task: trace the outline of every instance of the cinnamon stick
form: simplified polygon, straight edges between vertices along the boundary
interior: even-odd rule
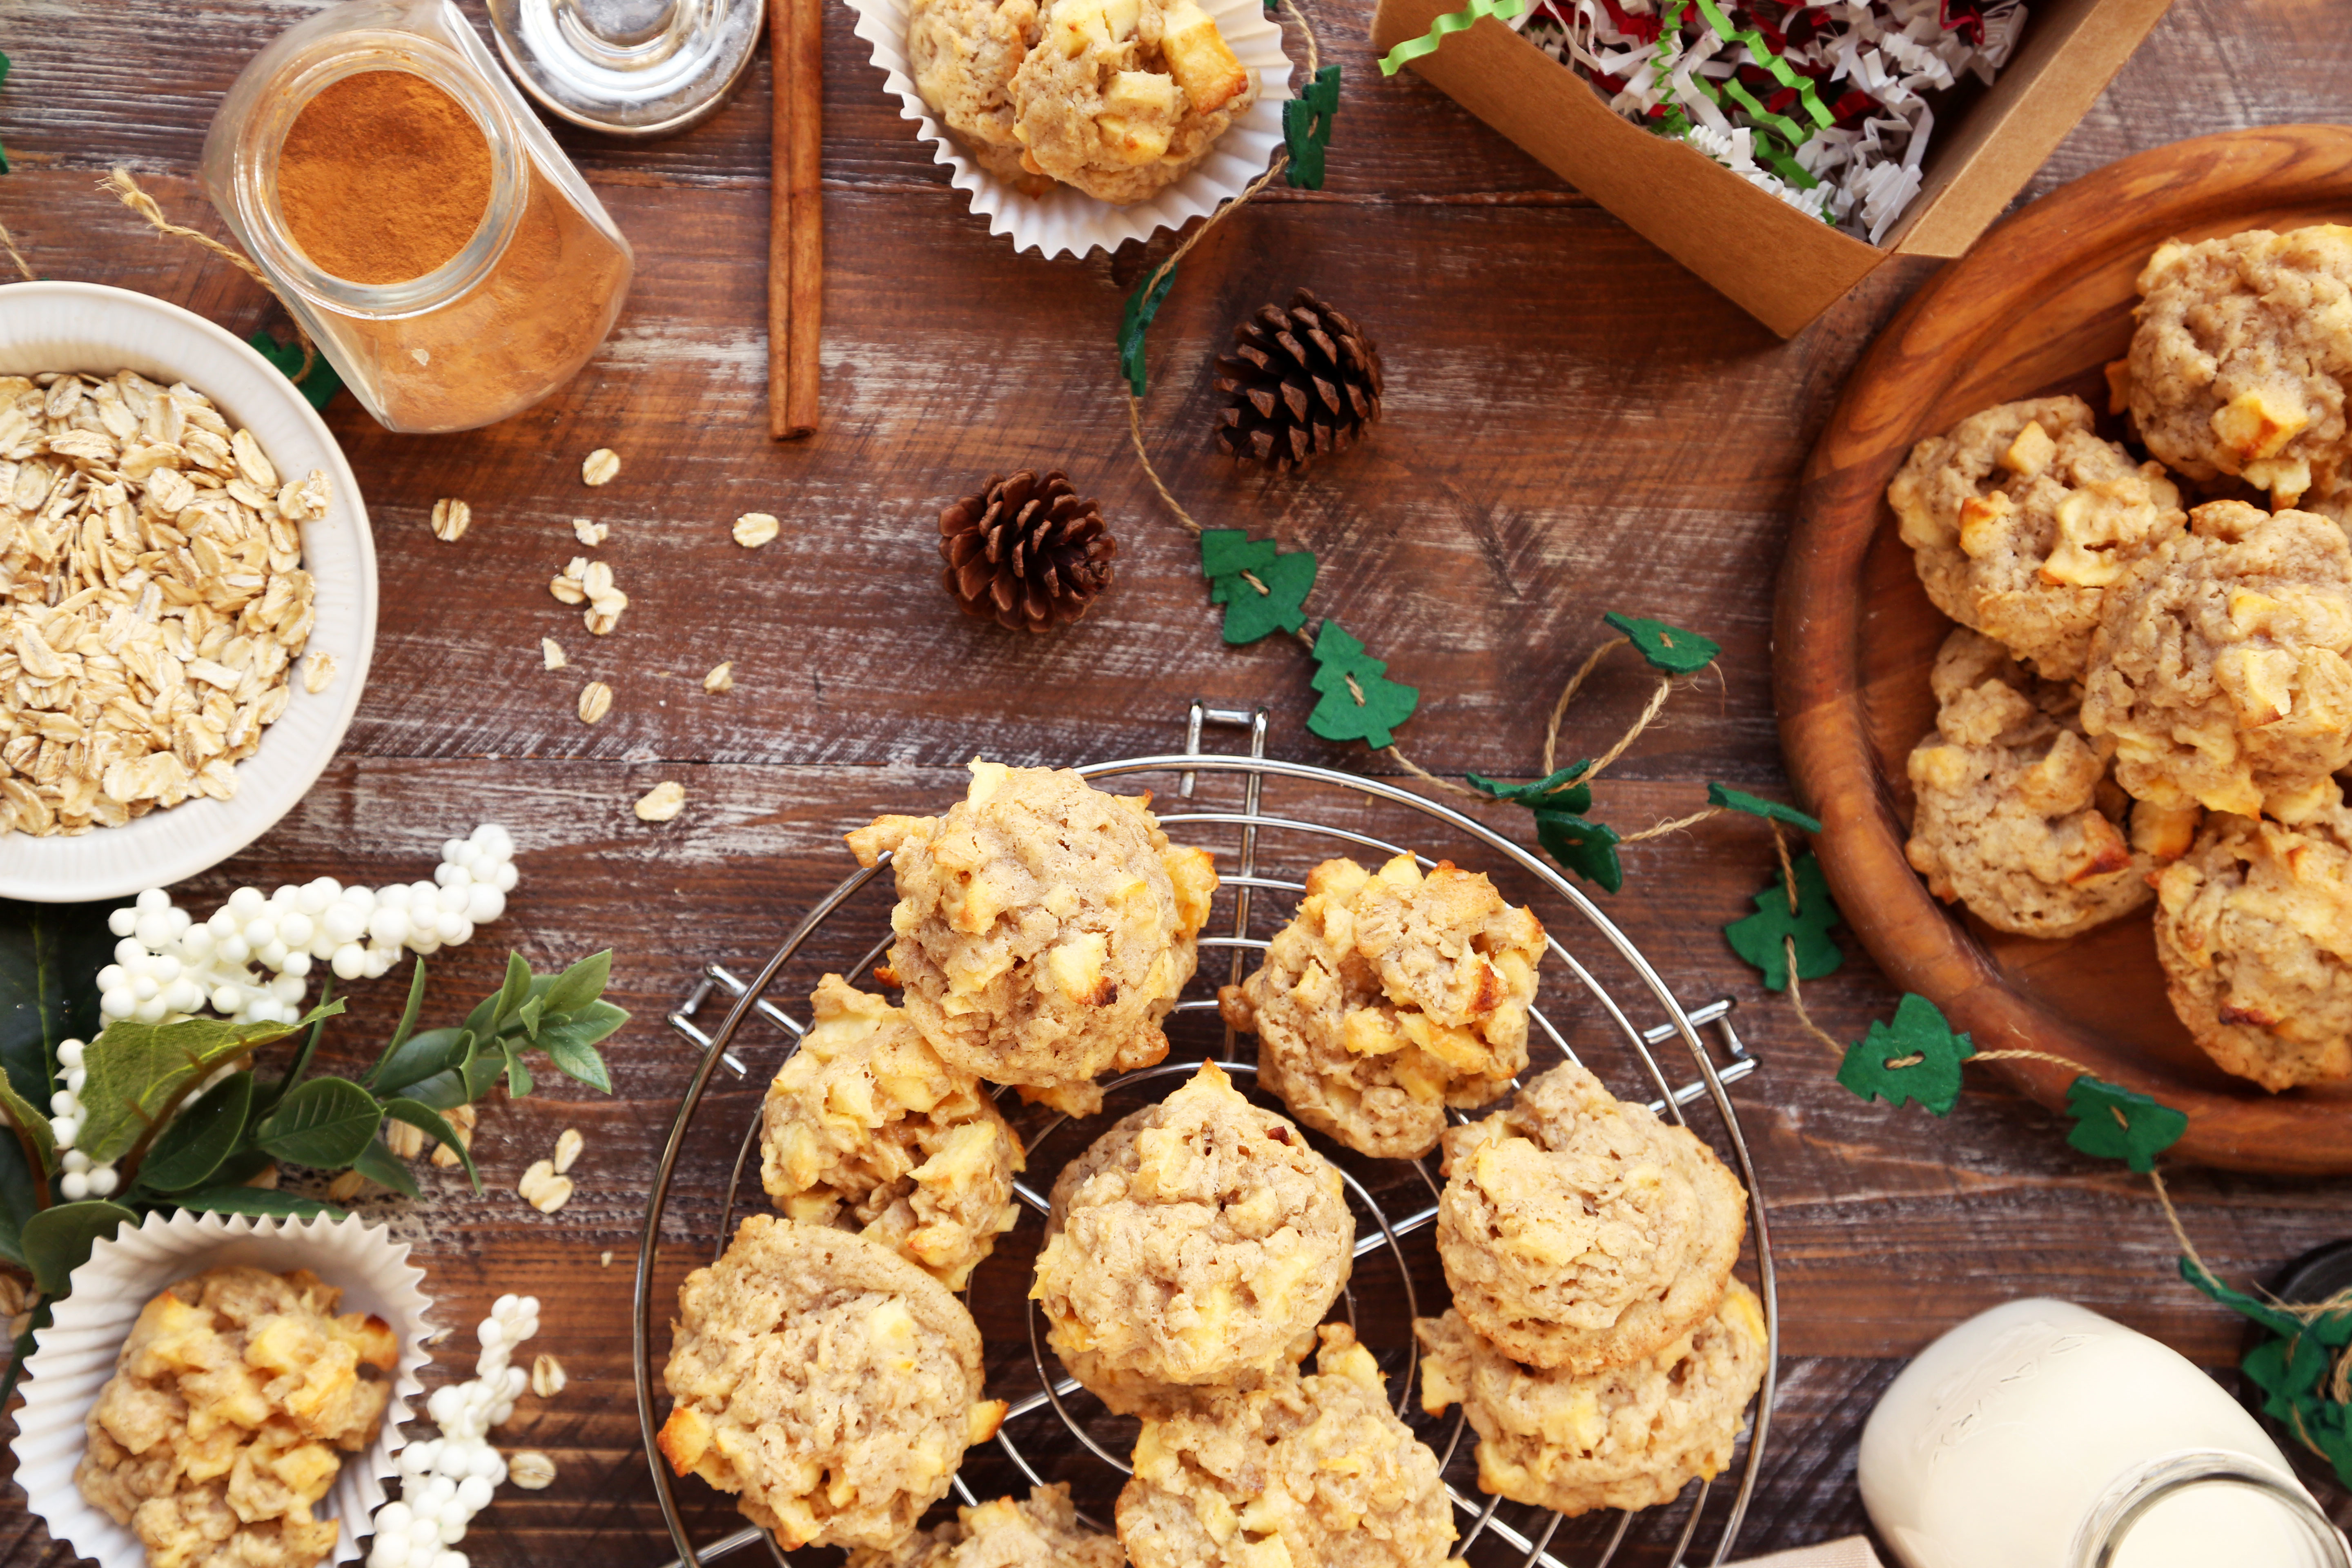
[[[769,0],[773,77],[772,180],[769,288],[770,374],[769,394],[771,436],[779,440],[809,436],[817,425],[823,281],[822,132],[824,0]]]

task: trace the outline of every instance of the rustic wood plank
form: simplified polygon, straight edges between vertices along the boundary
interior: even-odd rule
[[[241,881],[422,876],[444,836],[497,818],[523,841],[523,879],[506,922],[431,964],[436,1013],[455,1015],[492,983],[505,944],[543,963],[614,945],[615,994],[637,1017],[613,1043],[614,1100],[563,1083],[484,1117],[485,1196],[433,1173],[425,1205],[383,1213],[419,1248],[464,1363],[472,1326],[499,1290],[537,1287],[572,1387],[503,1435],[558,1458],[554,1489],[504,1494],[465,1544],[478,1568],[553,1562],[634,1568],[668,1557],[635,1431],[626,1323],[642,1187],[691,1061],[660,1022],[709,957],[747,968],[848,864],[835,836],[870,812],[952,799],[968,755],[1066,763],[1172,749],[1188,697],[1267,701],[1278,755],[1392,774],[1391,763],[1306,736],[1307,666],[1288,645],[1222,646],[1185,537],[1156,510],[1119,428],[1109,342],[1124,296],[1169,240],[1076,263],[1014,256],[962,207],[835,9],[828,17],[826,433],[803,449],[774,450],[761,433],[768,65],[722,114],[685,138],[633,148],[560,132],[638,248],[640,278],[614,337],[573,386],[497,429],[431,440],[384,436],[345,401],[330,416],[366,488],[383,575],[375,674],[343,757],[289,823],[184,895],[207,906]],[[1685,692],[1601,784],[1600,815],[1625,828],[1691,811],[1707,777],[1785,794],[1769,693],[1769,591],[1804,458],[1863,347],[1931,267],[1891,266],[1793,344],[1781,345],[1412,74],[1381,80],[1365,47],[1368,3],[1315,7],[1349,85],[1325,193],[1273,192],[1197,248],[1153,333],[1148,430],[1169,480],[1196,510],[1320,552],[1318,598],[1425,693],[1403,744],[1429,767],[1527,775],[1551,692],[1621,605],[1703,626],[1727,644],[1723,679]],[[1735,1093],[1771,1206],[1788,1352],[1771,1449],[1744,1545],[1759,1552],[1861,1528],[1852,1474],[1860,1420],[1899,1362],[1950,1322],[2028,1289],[2078,1299],[2221,1365],[2235,1355],[2233,1321],[2168,1278],[2173,1244],[2143,1185],[2064,1149],[2060,1121],[1987,1080],[1946,1121],[1860,1105],[1829,1081],[1833,1065],[1717,934],[1766,881],[1771,854],[1752,824],[1719,822],[1629,852],[1629,889],[1604,904],[1688,1001],[1727,994],[1765,1070]],[[142,288],[247,331],[273,313],[248,283],[213,259],[148,236],[91,182],[124,163],[184,222],[214,225],[189,176],[217,93],[297,8],[25,0],[0,20],[15,70],[0,101],[2,220],[46,273]],[[2348,119],[2338,79],[2352,13],[2295,0],[2181,0],[2027,194],[2147,146],[2252,122]],[[1234,476],[1207,453],[1208,362],[1240,313],[1305,281],[1364,320],[1389,358],[1391,417],[1367,449],[1294,482]],[[930,516],[965,483],[1024,464],[1061,465],[1102,500],[1121,537],[1121,581],[1085,623],[1056,639],[1022,640],[955,617],[934,584]],[[2337,1232],[2351,1184],[2181,1173],[2172,1189],[2201,1251],[2242,1279]],[[613,524],[605,550],[634,604],[614,637],[592,639],[544,584],[573,552],[573,515]],[[692,1143],[660,1288],[715,1230],[731,1145]],[[1847,936],[1847,966],[1806,992],[1825,1028],[1851,1039],[1895,998]],[[567,1124],[587,1134],[578,1197],[552,1218],[528,1210],[511,1184]],[[1562,744],[1597,750],[1632,720],[1649,687],[1630,663],[1599,680]],[[0,1505],[0,1555],[12,1563],[68,1560],[16,1503]],[[394,984],[362,985],[337,1048],[356,1057],[391,1022]],[[688,810],[667,829],[636,824],[627,804],[664,776],[687,785]],[[440,495],[467,499],[478,521],[457,546],[433,542],[423,520]],[[785,517],[784,538],[745,553],[725,530],[749,509]],[[572,701],[592,676],[621,693],[604,725],[580,726]],[[614,486],[582,489],[578,458],[601,444],[625,458]],[[731,1510],[688,1485],[698,1530],[730,1529]],[[1620,1562],[1663,1563],[1668,1545],[1647,1525]],[[738,691],[704,696],[700,672],[735,658]],[[753,1092],[729,1088],[711,1114],[740,1127]],[[575,668],[541,672],[539,637],[561,638]],[[1567,1008],[1574,1040],[1607,1040]]]

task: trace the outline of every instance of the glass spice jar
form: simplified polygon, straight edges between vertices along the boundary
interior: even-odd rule
[[[610,331],[633,273],[633,252],[589,188],[449,0],[350,0],[292,26],[258,53],[233,84],[209,128],[201,171],[205,190],[244,249],[271,279],[319,347],[369,412],[392,431],[424,433],[477,428],[520,412],[571,380]],[[359,282],[326,270],[296,240],[278,195],[279,156],[305,108],[327,89],[363,72],[406,71],[446,95],[479,130],[488,155],[488,196],[471,238],[423,275],[390,282]]]

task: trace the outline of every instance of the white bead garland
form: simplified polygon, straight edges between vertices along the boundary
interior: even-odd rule
[[[524,1369],[510,1363],[513,1351],[539,1331],[539,1304],[536,1297],[502,1295],[477,1329],[480,1346],[476,1378],[434,1390],[425,1407],[440,1436],[408,1444],[394,1457],[403,1482],[403,1498],[384,1503],[373,1515],[373,1539],[366,1568],[468,1568],[467,1555],[452,1549],[508,1476],[508,1463],[488,1441],[489,1430],[509,1419],[529,1380]]]
[[[119,938],[113,963],[99,972],[101,1022],[164,1023],[208,1009],[236,1024],[299,1020],[314,960],[325,960],[339,979],[381,977],[406,949],[423,956],[470,940],[476,927],[499,919],[518,879],[512,837],[498,824],[483,824],[467,837],[445,840],[434,880],[371,889],[321,878],[299,886],[281,886],[266,897],[255,887],[239,887],[208,921],[198,922],[162,889],[150,889],[109,916],[110,930]],[[121,1179],[111,1164],[95,1164],[73,1147],[87,1116],[79,1097],[85,1082],[82,1040],[66,1040],[57,1051],[62,1083],[50,1100],[51,1130],[62,1156],[58,1190],[68,1201],[111,1196]],[[181,1101],[187,1105],[235,1070],[233,1063],[218,1069]]]
[[[499,920],[517,879],[513,841],[503,826],[485,823],[467,838],[446,840],[433,880],[372,889],[321,878],[306,884],[281,886],[266,897],[255,887],[238,888],[209,920],[198,922],[161,889],[149,889],[110,917],[110,928],[121,941],[100,978],[101,1018],[156,1023],[207,1008],[237,1023],[291,1022],[299,1017],[313,962],[323,959],[340,979],[374,978],[387,973],[404,949],[424,955],[469,941],[477,926]]]

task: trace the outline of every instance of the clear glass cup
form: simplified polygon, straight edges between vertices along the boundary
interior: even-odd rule
[[[206,193],[246,252],[261,267],[359,401],[387,428],[408,433],[460,430],[494,423],[535,404],[572,378],[610,332],[633,272],[633,252],[587,185],[449,0],[350,0],[288,29],[258,54],[228,90],[209,131],[200,173]],[[325,87],[362,71],[407,70],[449,95],[481,130],[491,159],[490,199],[472,238],[438,268],[408,281],[370,286],[338,278],[316,266],[289,234],[277,202],[276,168],[282,142],[303,108]]]

